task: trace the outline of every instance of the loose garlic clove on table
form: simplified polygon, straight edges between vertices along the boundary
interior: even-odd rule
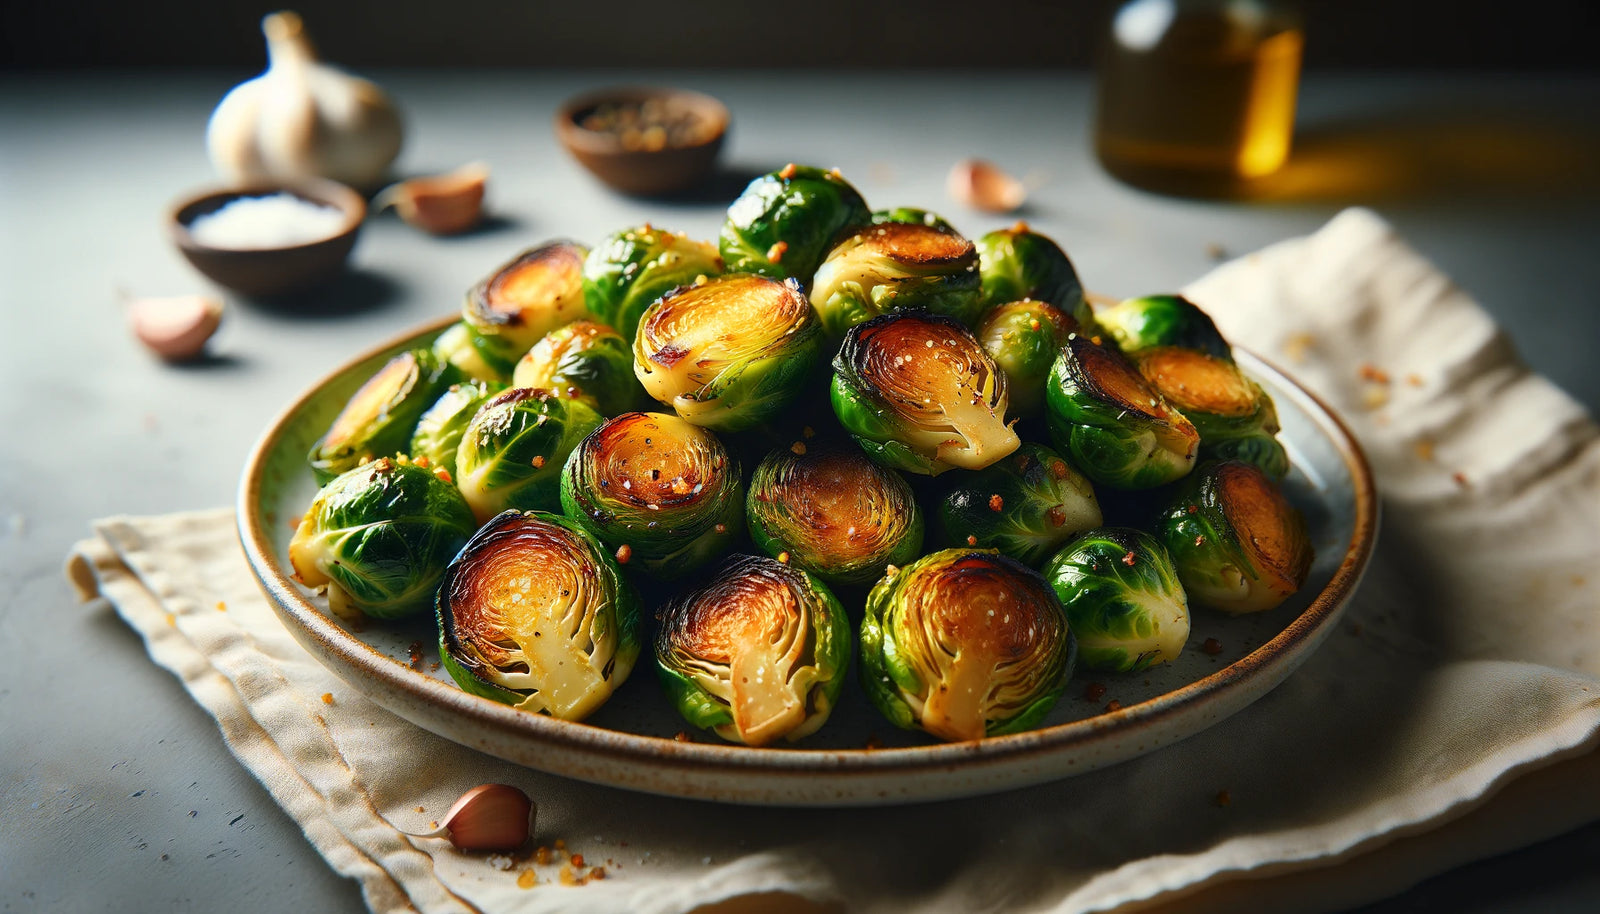
[[[444,175],[419,177],[397,183],[382,191],[374,200],[374,211],[392,206],[406,223],[436,235],[456,234],[470,229],[481,221],[486,184],[489,172],[486,165],[473,163]]]
[[[209,339],[219,327],[224,305],[218,299],[196,295],[174,297],[130,299],[127,303],[128,316],[135,335],[145,346],[165,360],[175,362],[191,360],[200,355]]]
[[[947,189],[950,195],[958,201],[980,211],[994,213],[1009,213],[1019,209],[1026,201],[1027,192],[1022,182],[987,161],[976,159],[969,159],[956,163],[947,177]]]
[[[485,784],[471,789],[461,796],[451,808],[436,830],[412,836],[448,838],[457,849],[472,851],[511,851],[521,847],[533,833],[536,807],[526,793],[513,786],[501,784]]]

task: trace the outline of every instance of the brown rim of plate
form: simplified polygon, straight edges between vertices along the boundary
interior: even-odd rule
[[[502,734],[556,745],[570,750],[710,772],[767,771],[782,774],[892,774],[1017,759],[1092,744],[1109,729],[1151,723],[1172,716],[1249,677],[1289,647],[1308,638],[1349,597],[1371,557],[1378,527],[1379,505],[1368,460],[1349,429],[1326,404],[1267,361],[1236,347],[1251,372],[1266,375],[1315,408],[1308,411],[1335,445],[1350,474],[1355,503],[1354,534],[1337,569],[1310,605],[1278,634],[1246,656],[1208,676],[1151,699],[1090,718],[1019,733],[974,740],[901,748],[816,750],[801,748],[773,749],[676,741],[669,737],[643,736],[534,714],[466,693],[453,684],[432,678],[352,637],[301,592],[273,553],[264,520],[249,509],[259,496],[268,453],[273,451],[291,417],[322,389],[352,366],[410,346],[420,336],[441,331],[458,320],[454,314],[369,349],[318,381],[277,415],[254,446],[244,468],[236,509],[240,540],[257,581],[283,615],[287,614],[312,638],[340,656],[365,677],[406,692],[411,698],[441,706]]]

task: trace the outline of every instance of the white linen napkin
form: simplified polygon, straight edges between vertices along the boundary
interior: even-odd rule
[[[86,597],[102,595],[218,722],[227,742],[336,870],[358,880],[373,911],[683,911],[743,897],[749,910],[842,902],[859,911],[1235,910],[1247,878],[1252,906],[1316,912],[1381,897],[1452,866],[1600,818],[1600,791],[1571,789],[1600,773],[1600,625],[1600,433],[1579,405],[1522,366],[1490,318],[1368,211],[1350,209],[1311,237],[1284,242],[1221,267],[1188,289],[1233,340],[1281,364],[1340,411],[1367,448],[1386,504],[1377,556],[1339,632],[1284,684],[1247,710],[1191,739],[1101,772],[989,797],[877,810],[760,810],[634,794],[533,772],[443,740],[379,709],[314,662],[283,629],[254,586],[226,511],[100,521],[69,559],[68,572]],[[485,781],[519,784],[540,803],[538,846],[560,839],[585,862],[457,853],[446,841],[414,838],[465,789]],[[579,877],[600,865],[605,877],[563,886],[562,868]]]

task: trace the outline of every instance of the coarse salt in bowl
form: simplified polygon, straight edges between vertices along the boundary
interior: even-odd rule
[[[168,230],[175,244],[194,267],[220,286],[250,297],[273,297],[304,290],[330,279],[340,271],[352,249],[366,213],[366,203],[359,193],[329,180],[286,183],[268,183],[204,191],[181,199],[168,213]]]

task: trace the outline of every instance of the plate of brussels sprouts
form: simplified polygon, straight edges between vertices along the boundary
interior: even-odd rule
[[[860,806],[955,797],[1024,786],[1113,764],[1186,738],[1246,706],[1286,678],[1331,631],[1371,555],[1378,501],[1360,447],[1326,406],[1268,363],[1229,345],[1203,310],[1180,295],[1152,295],[1093,308],[1061,247],[1022,224],[969,241],[939,215],[909,208],[873,211],[838,172],[791,166],[756,179],[732,205],[717,243],[641,225],[587,245],[558,240],[519,254],[469,288],[461,311],[365,353],[311,387],[266,430],[245,468],[238,501],[241,538],[250,565],[284,624],[319,661],[385,708],[457,742],[542,770],[624,788],[734,803]]]

